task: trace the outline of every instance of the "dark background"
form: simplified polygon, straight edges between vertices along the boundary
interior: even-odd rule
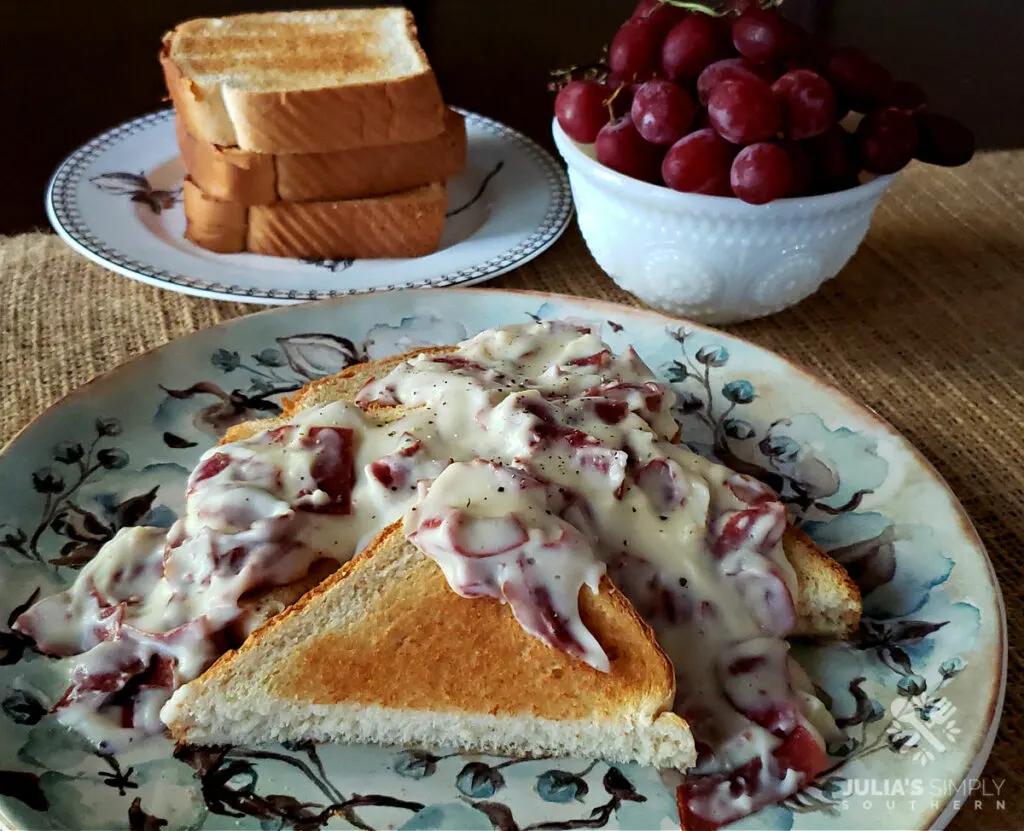
[[[161,108],[164,88],[156,57],[162,33],[184,18],[283,8],[310,8],[368,4],[307,0],[296,5],[248,0],[0,0],[0,157],[5,161],[4,187],[0,202],[0,233],[14,233],[46,225],[42,199],[49,176],[64,157],[96,134],[138,115]],[[975,129],[981,147],[1024,146],[1024,8],[1023,0],[785,0],[786,13],[827,34],[833,43],[861,46],[897,75],[923,84],[934,107],[962,119]],[[550,146],[551,94],[545,90],[549,69],[594,59],[635,4],[634,0],[409,0],[406,4],[417,17],[421,37],[449,102],[505,121]]]

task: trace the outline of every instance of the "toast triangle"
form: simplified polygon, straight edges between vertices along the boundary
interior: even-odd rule
[[[581,616],[612,662],[606,674],[524,632],[507,605],[490,598],[464,599],[449,588],[441,568],[406,541],[398,522],[383,531],[367,549],[295,604],[254,633],[239,650],[225,654],[199,679],[178,690],[162,714],[177,741],[202,744],[332,740],[408,746],[452,746],[467,751],[508,755],[547,755],[589,757],[685,769],[696,761],[693,741],[686,723],[670,711],[675,692],[674,670],[647,625],[606,577],[597,595],[584,587],[580,593]]]

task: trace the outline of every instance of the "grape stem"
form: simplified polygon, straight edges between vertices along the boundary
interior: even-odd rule
[[[714,17],[723,17],[732,14],[735,10],[732,3],[726,3],[724,8],[719,9],[694,0],[658,0],[662,3],[685,10],[704,14]],[[781,6],[783,0],[758,0],[758,5],[763,9]]]
[[[620,84],[610,96],[603,102],[608,109],[609,113],[609,117],[612,122],[615,118],[613,106],[614,101],[618,97],[625,85],[626,84]]]
[[[548,89],[553,92],[557,92],[568,83],[574,80],[592,80],[603,81],[609,70],[607,63],[600,61],[588,64],[573,65],[560,69],[550,70],[549,74],[553,79],[548,85]]]
[[[716,9],[698,2],[691,2],[688,0],[659,0],[667,5],[689,11],[705,14],[712,17],[723,17],[731,13],[732,9],[728,8],[721,10]]]

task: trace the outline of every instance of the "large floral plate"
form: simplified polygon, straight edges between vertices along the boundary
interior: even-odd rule
[[[654,770],[587,759],[518,761],[465,755],[440,748],[431,753],[355,746],[232,747],[177,752],[161,738],[119,755],[99,755],[44,715],[54,696],[51,662],[7,626],[26,604],[66,583],[118,528],[138,523],[169,525],[180,508],[186,472],[231,423],[278,412],[277,397],[347,365],[433,343],[453,343],[484,327],[536,318],[570,317],[592,321],[616,350],[631,345],[677,389],[687,442],[777,487],[801,526],[850,570],[864,593],[865,619],[855,641],[840,645],[804,647],[801,656],[848,738],[831,749],[834,763],[799,795],[740,824],[745,829],[917,829],[943,825],[958,807],[990,751],[1001,705],[1005,670],[1005,624],[999,592],[987,557],[963,510],[930,465],[889,426],[843,394],[775,355],[718,332],[650,313],[597,302],[527,293],[454,290],[398,293],[282,309],[233,321],[170,344],[100,378],[50,409],[16,438],[0,457],[0,687],[0,820],[15,828],[186,828],[301,829],[339,828],[466,829],[677,828],[673,799]]]
[[[383,290],[468,285],[497,276],[539,255],[557,240],[572,218],[572,200],[565,171],[545,150],[519,132],[483,116],[462,111],[467,127],[467,161],[463,170],[449,180],[447,218],[438,252],[414,259],[356,260],[291,259],[247,254],[215,254],[184,239],[186,221],[180,193],[185,173],[176,145],[173,109],[165,109],[123,124],[90,141],[66,159],[53,176],[46,194],[47,214],[56,233],[77,252],[115,272],[169,290],[219,299],[265,304],[287,304]]]

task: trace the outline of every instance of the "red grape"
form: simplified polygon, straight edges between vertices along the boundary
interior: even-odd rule
[[[662,155],[661,149],[643,139],[627,115],[602,127],[597,136],[595,146],[597,160],[602,164],[625,175],[648,182],[655,182],[658,178]]]
[[[756,63],[762,64],[781,60],[789,54],[794,45],[794,26],[774,10],[754,8],[744,12],[735,22],[732,27],[732,41],[737,52],[742,56]]]
[[[683,9],[658,0],[640,0],[630,19],[634,20],[645,19],[654,23],[660,35],[664,36],[672,27],[688,16],[687,12]]]
[[[715,86],[708,101],[708,114],[712,125],[722,137],[736,144],[748,144],[775,136],[781,125],[781,109],[778,100],[767,83],[757,78],[741,77],[723,81]]]
[[[599,163],[638,180],[662,183],[679,191],[739,197],[756,205],[783,197],[835,191],[857,185],[860,170],[881,174],[896,172],[916,156],[921,161],[950,166],[966,163],[974,153],[974,135],[958,121],[926,111],[927,98],[918,84],[894,80],[887,69],[856,48],[831,49],[760,0],[729,0],[729,15],[718,17],[689,12],[663,0],[639,0],[631,16],[615,34],[608,51],[609,72],[605,81],[572,81],[557,94],[554,112],[562,130],[577,142],[593,143]],[[864,114],[853,136],[839,124],[849,111]]]
[[[734,194],[744,201],[753,204],[763,204],[785,196],[789,193],[792,185],[792,164],[786,151],[778,144],[759,142],[743,148],[732,162],[730,181]]]
[[[592,80],[577,80],[569,82],[558,94],[555,101],[555,113],[559,124],[564,132],[579,143],[594,143],[599,130],[611,119],[605,101],[611,93],[604,85]]]
[[[972,131],[956,120],[939,113],[915,113],[913,117],[919,133],[919,142],[915,155],[919,160],[933,164],[945,166],[959,166],[969,161],[974,153],[974,136]]]
[[[860,50],[851,48],[841,48],[833,51],[828,60],[827,77],[847,104],[857,112],[866,113],[888,97],[892,83],[891,75],[884,67],[872,60]]]
[[[629,113],[637,85],[631,82],[622,81],[613,73],[609,72],[604,85],[608,90],[605,103],[611,107],[611,114],[614,119]]]
[[[660,58],[661,35],[655,22],[646,19],[628,20],[618,31],[610,44],[608,60],[611,70],[622,77],[629,79],[647,79],[659,68]]]
[[[924,109],[927,104],[927,97],[923,90],[918,84],[907,81],[895,81],[891,86],[884,103],[909,112],[914,112]]]
[[[632,14],[630,19],[642,18],[646,17],[657,8],[663,5],[662,0],[639,0]]]
[[[784,140],[779,143],[790,158],[792,175],[789,196],[802,196],[811,193],[815,175],[814,164],[810,154],[803,143],[790,140]]]
[[[834,92],[826,80],[819,75],[807,69],[796,69],[788,72],[775,81],[771,89],[781,103],[784,133],[790,138],[799,140],[813,137],[826,131],[836,119],[836,101]]]
[[[822,75],[827,71],[828,59],[831,52],[830,48],[824,40],[808,33],[794,25],[795,38],[793,48],[790,56],[781,62],[782,68],[787,71],[793,69],[809,69]]]
[[[678,191],[723,196],[732,196],[729,182],[730,170],[735,148],[719,136],[713,129],[705,128],[688,134],[673,145],[668,151],[662,163],[661,172],[666,185]]]
[[[856,162],[853,136],[836,123],[821,135],[802,143],[810,155],[814,168],[815,190],[822,192],[831,192],[845,189],[856,185],[859,168]]]
[[[872,173],[885,174],[896,172],[908,164],[913,157],[918,144],[918,130],[911,115],[897,108],[887,107],[870,112],[861,120],[855,135],[858,156],[861,166]]]
[[[726,56],[728,52],[723,42],[719,28],[714,20],[703,14],[694,14],[684,19],[669,31],[662,45],[661,54],[661,66],[667,77],[673,80],[682,78],[695,79],[710,64]]]
[[[721,81],[746,77],[751,77],[769,81],[774,78],[769,69],[755,65],[742,58],[729,58],[714,62],[706,67],[700,74],[697,81],[698,98],[701,104],[706,106],[712,91]]]
[[[819,72],[824,66],[827,54],[827,48],[822,39],[809,33],[795,23],[788,21],[790,40],[786,56],[781,63],[786,69],[801,68],[807,68]]]
[[[632,82],[632,77],[628,77],[621,73],[612,70],[607,73],[605,84],[612,89],[615,89],[624,85],[630,85]]]
[[[694,106],[688,94],[673,82],[665,80],[650,80],[639,86],[634,96],[631,109],[633,123],[642,137],[653,144],[666,146],[672,144],[685,135],[691,124],[694,114]]]

